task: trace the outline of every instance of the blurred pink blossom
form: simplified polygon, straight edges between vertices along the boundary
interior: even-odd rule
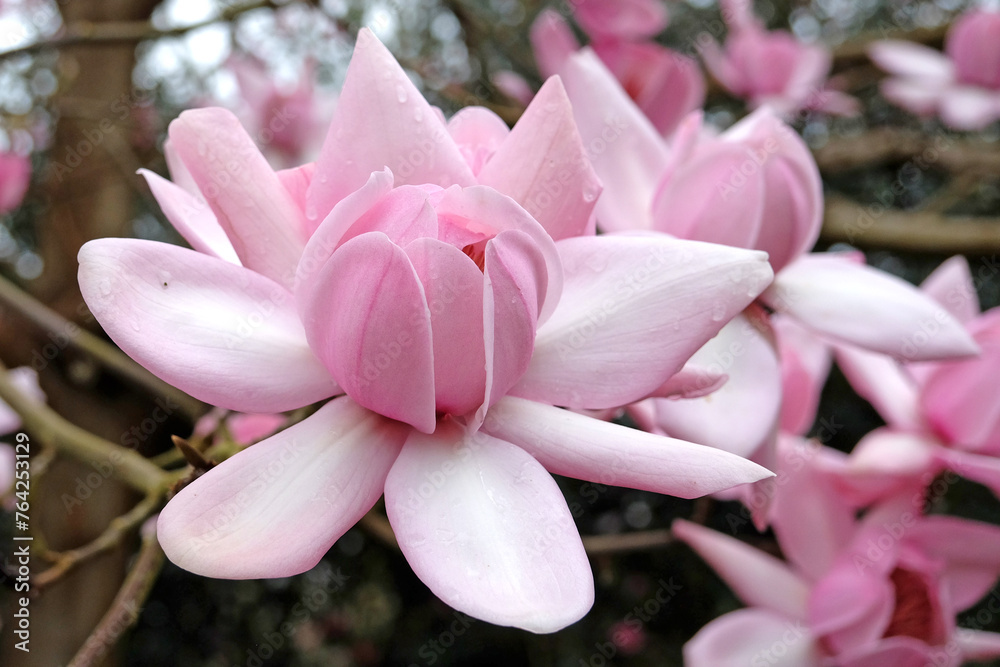
[[[662,135],[669,136],[687,113],[702,106],[705,98],[705,82],[697,61],[649,40],[667,24],[665,10],[661,20],[656,18],[659,4],[647,2],[614,3],[589,0],[576,6],[576,18],[594,39],[590,47],[613,73],[626,91]],[[544,77],[559,74],[567,60],[580,46],[566,21],[554,10],[544,10],[532,25],[530,36],[539,69]],[[629,5],[624,10],[620,4]]]
[[[946,36],[944,54],[920,44],[898,40],[883,40],[869,47],[869,55],[876,65],[893,76],[881,83],[881,92],[890,101],[918,115],[927,116],[938,114],[944,123],[958,130],[978,130],[1000,118],[1000,51],[996,48],[1000,37],[1000,12],[989,9],[972,9],[956,20]]]
[[[8,213],[19,207],[30,185],[31,173],[31,163],[29,157],[13,153],[6,153],[0,152],[0,215]]]
[[[205,402],[241,412],[281,412],[332,398],[305,420],[232,456],[185,487],[161,512],[157,534],[169,558],[194,573],[225,578],[281,577],[306,571],[385,494],[386,511],[404,555],[424,584],[456,609],[494,623],[548,633],[576,621],[591,607],[594,593],[591,569],[566,501],[548,472],[688,497],[767,477],[767,470],[731,454],[603,422],[559,407],[603,409],[627,404],[665,384],[690,355],[765,288],[772,275],[762,253],[668,238],[594,235],[593,210],[601,187],[588,164],[562,83],[550,79],[511,131],[489,110],[470,107],[445,123],[371,32],[362,30],[327,137],[316,163],[275,173],[232,114],[218,108],[187,111],[171,124],[167,153],[176,183],[145,173],[165,213],[196,250],[139,240],[103,239],[87,243],[80,252],[80,285],[88,305],[115,343],[155,374]]]
[[[992,587],[1000,573],[1000,527],[946,516],[923,516],[905,502],[876,506],[859,519],[816,464],[835,452],[791,438],[782,440],[783,462],[777,479],[772,524],[786,562],[709,528],[676,520],[672,532],[705,559],[748,607],[719,617],[700,630],[683,648],[687,667],[732,667],[750,664],[770,664],[791,667],[866,667],[878,665],[956,667],[966,660],[983,660],[1000,655],[999,634],[955,627],[956,614],[978,602]]]
[[[767,105],[784,118],[803,110],[816,110],[839,115],[852,115],[859,112],[857,99],[826,86],[833,59],[829,50],[821,45],[805,45],[786,31],[767,31],[761,21],[753,16],[751,0],[722,0],[722,15],[730,30],[723,48],[712,39],[701,45],[701,54],[706,66],[719,83],[735,96],[745,99],[754,108]]]

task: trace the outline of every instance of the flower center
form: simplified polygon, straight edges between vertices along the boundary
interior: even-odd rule
[[[938,643],[935,636],[939,628],[936,619],[937,608],[932,599],[925,579],[917,573],[898,567],[889,575],[895,590],[895,607],[884,637],[903,636],[913,637],[932,644]]]

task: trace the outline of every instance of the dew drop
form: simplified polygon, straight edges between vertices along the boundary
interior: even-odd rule
[[[588,203],[593,202],[597,197],[597,193],[593,190],[588,189],[583,192],[583,200]]]
[[[406,90],[402,84],[397,84],[396,89],[396,97],[398,102],[402,104],[406,102],[408,98]]]
[[[305,212],[306,218],[311,221],[314,221],[318,219],[318,212],[314,203],[311,202],[306,205]]]
[[[103,296],[108,296],[112,293],[112,288],[110,280],[106,279],[102,279],[99,284],[99,290]]]
[[[132,320],[130,323],[131,327],[133,331],[138,332],[141,330],[141,326],[138,320]]]
[[[718,322],[724,318],[725,314],[725,308],[722,303],[718,303],[713,306],[711,316],[713,321]]]

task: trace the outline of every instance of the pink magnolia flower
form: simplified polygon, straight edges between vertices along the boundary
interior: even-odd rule
[[[938,320],[939,306],[907,282],[864,265],[856,254],[809,253],[819,236],[823,212],[822,182],[817,166],[801,138],[769,109],[760,108],[717,137],[701,131],[701,114],[689,115],[668,146],[593,53],[585,51],[571,57],[562,73],[580,131],[604,190],[597,204],[598,225],[608,232],[635,230],[665,232],[679,237],[767,251],[776,279],[759,300],[764,306],[827,338],[906,359],[942,358],[974,354],[978,347],[959,322],[945,314],[934,337],[918,348],[907,344],[927,320]],[[722,390],[692,400],[656,399],[644,422],[673,435],[748,455],[773,441],[782,404],[780,365],[767,315],[753,311],[736,319],[691,359],[712,375],[729,377]]]
[[[197,421],[192,434],[194,437],[207,438],[223,427],[237,445],[246,446],[254,443],[274,433],[288,424],[289,418],[282,414],[266,413],[230,413],[216,407]]]
[[[30,159],[26,156],[13,153],[6,153],[0,152],[0,215],[8,213],[20,206],[30,184],[31,172],[31,166]]]
[[[243,105],[237,112],[243,123],[273,164],[282,167],[290,167],[314,160],[317,156],[336,104],[336,97],[318,95],[313,66],[307,64],[295,86],[291,88],[279,85],[263,63],[249,56],[238,57],[234,56],[227,61],[227,66],[236,76]]]
[[[168,215],[199,251],[139,240],[101,239],[81,249],[80,286],[92,311],[115,342],[152,372],[206,402],[243,412],[277,412],[331,399],[305,420],[225,460],[181,491],[160,514],[158,536],[169,558],[194,573],[225,578],[285,577],[307,570],[385,493],[386,511],[404,555],[418,576],[446,603],[477,618],[544,633],[578,620],[593,604],[593,576],[566,502],[548,471],[689,497],[767,476],[765,469],[730,454],[602,422],[556,406],[597,410],[628,403],[662,385],[698,347],[765,287],[772,275],[761,253],[655,237],[596,237],[591,216],[599,187],[589,167],[560,81],[549,81],[512,131],[485,109],[467,109],[447,123],[426,102],[390,54],[367,30],[361,32],[327,139],[315,165],[273,173],[233,116],[217,108],[185,112],[169,129],[176,171],[193,191],[152,176],[149,181]],[[203,194],[209,210],[189,204]],[[706,303],[722,304],[718,319]]]
[[[1000,34],[1000,11],[986,9],[974,9],[967,12],[954,22],[946,36],[944,53],[919,44],[898,40],[883,40],[872,45],[868,52],[873,62],[892,76],[881,83],[881,92],[890,101],[918,115],[929,116],[937,113],[947,125],[960,130],[978,130],[1000,118],[1000,58],[995,47]]]
[[[982,351],[973,359],[901,365],[891,358],[838,345],[836,359],[856,391],[876,408],[888,425],[864,437],[849,456],[835,467],[845,487],[858,504],[920,492],[934,475],[949,469],[983,484],[1000,497],[1000,397],[993,388],[1000,369],[1000,307],[980,314],[971,272],[964,257],[956,256],[944,263],[921,285],[924,291],[937,300],[943,310],[963,323]],[[937,320],[932,318],[910,343],[916,347],[936,335]]]
[[[16,501],[14,494],[16,456],[14,447],[7,443],[0,441],[0,506],[11,511]],[[38,384],[37,372],[28,367],[20,367],[10,370],[9,375],[13,383],[20,391],[33,400],[40,403],[45,402],[45,396]],[[0,435],[13,434],[21,425],[21,416],[5,403],[0,402]]]
[[[734,95],[748,101],[751,107],[769,106],[778,114],[787,117],[801,110],[816,110],[839,115],[852,115],[858,113],[858,103],[856,99],[826,86],[832,63],[832,57],[828,49],[821,45],[805,45],[786,31],[767,31],[761,21],[753,16],[751,0],[722,0],[722,15],[728,26],[729,32],[724,49],[713,40],[700,44],[702,57],[708,69],[724,88]]]
[[[670,136],[687,113],[702,106],[705,98],[705,82],[698,64],[692,59],[647,39],[660,31],[666,23],[665,9],[662,20],[655,19],[663,5],[646,2],[614,3],[589,0],[576,6],[576,18],[593,39],[591,48],[613,73],[629,95],[663,136]],[[546,77],[559,74],[568,58],[579,50],[580,46],[566,21],[552,9],[541,12],[531,28],[530,37],[540,72]]]
[[[776,481],[778,489],[772,525],[786,562],[709,528],[676,520],[673,533],[700,554],[748,607],[716,618],[698,632],[683,648],[687,667],[723,667],[763,664],[796,667],[870,667],[889,664],[895,667],[956,666],[967,660],[982,660],[1000,655],[1000,634],[955,627],[955,614],[974,605],[992,587],[1000,571],[1000,527],[946,516],[922,516],[897,504],[878,506],[856,521],[853,507],[844,501],[814,463],[826,456],[827,450],[813,451],[809,445],[791,439],[783,441],[784,459]]]

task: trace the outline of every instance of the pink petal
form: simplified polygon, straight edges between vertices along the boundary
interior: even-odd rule
[[[749,658],[757,660],[759,664],[777,667],[820,667],[824,665],[821,647],[808,628],[802,623],[764,609],[755,609],[735,610],[714,620],[704,627],[684,645],[684,664],[689,667],[757,667]]]
[[[877,66],[894,75],[931,81],[950,81],[953,77],[953,66],[947,57],[939,51],[917,43],[900,40],[884,40],[872,44],[868,49],[868,55]]]
[[[548,279],[544,256],[532,238],[519,230],[505,230],[487,243],[485,255],[485,278],[484,311],[486,351],[487,395],[477,416],[475,426],[481,424],[487,408],[505,395],[524,373],[532,356],[538,315]]]
[[[302,317],[310,344],[334,377],[340,379],[345,392],[364,407],[428,433],[435,429],[434,361],[430,310],[419,277],[404,251],[379,232],[371,232],[354,238],[340,247],[316,274],[314,288],[300,296]]]
[[[140,169],[139,173],[145,178],[153,194],[168,220],[175,229],[195,250],[224,260],[234,264],[241,263],[231,243],[206,202],[197,198],[177,185],[148,170]]]
[[[565,271],[565,286],[554,316],[539,327],[532,361],[524,377],[511,392],[519,396],[566,407],[597,409],[622,406],[648,396],[681,368],[686,360],[736,314],[746,307],[767,283],[772,275],[763,253],[655,236],[609,236],[566,239],[557,243]]]
[[[538,319],[545,322],[556,307],[562,291],[562,266],[556,246],[546,230],[513,199],[485,186],[474,186],[461,189],[453,186],[444,192],[435,208],[443,227],[448,224],[459,229],[477,229],[480,225],[492,231],[485,235],[499,234],[506,230],[517,230],[527,235],[535,247],[532,253],[539,252],[545,261],[546,285],[536,284],[536,296],[540,298]]]
[[[346,396],[330,402],[303,421],[234,455],[192,482],[168,503],[158,517],[157,536],[170,561],[193,573],[216,578],[243,579],[293,576],[314,567],[327,550],[373,506],[381,495],[386,478],[409,430],[358,406]]]
[[[874,353],[850,346],[837,345],[836,350],[837,363],[855,391],[872,405],[889,425],[903,429],[915,429],[924,427],[924,421],[920,412],[918,390],[913,380],[894,358],[882,354]]]
[[[838,666],[847,667],[931,667],[958,667],[957,655],[946,655],[942,649],[930,646],[922,639],[906,636],[893,636],[843,652],[837,656]]]
[[[997,373],[1000,368],[1000,309],[991,309],[972,323],[969,329],[982,351],[979,357],[968,360],[942,362],[925,377],[921,403],[924,413],[936,432],[950,442],[964,449],[1000,455],[1000,402],[997,398]]]
[[[447,124],[448,132],[461,151],[474,174],[478,175],[483,167],[492,157],[510,134],[510,130],[502,119],[495,112],[483,107],[465,107],[454,115]]]
[[[815,253],[803,256],[782,270],[761,298],[772,308],[789,314],[816,331],[869,350],[909,360],[922,360],[965,356],[977,353],[978,347],[962,326],[943,309],[908,283],[891,275],[831,254]]]
[[[443,123],[391,54],[366,27],[359,32],[355,49],[333,119],[319,158],[307,202],[307,217],[318,220],[326,216],[335,204],[363,185],[372,172],[390,168],[398,184],[471,185],[476,180]]]
[[[182,158],[175,148],[174,142],[167,138],[163,143],[163,151],[165,160],[167,164],[171,181],[193,196],[198,197],[202,196],[198,186]]]
[[[961,648],[963,658],[970,660],[988,660],[1000,656],[1000,634],[991,632],[980,631],[963,628],[957,628],[951,640]],[[992,601],[994,597],[991,601],[991,606],[996,606]]]
[[[799,438],[783,437],[778,440],[778,476],[775,482],[776,488],[771,509],[771,523],[786,558],[802,573],[813,580],[818,579],[831,568],[839,552],[854,533],[854,509],[845,502],[832,482],[824,476],[820,466],[815,464],[817,446]]]
[[[43,405],[46,401],[46,397],[39,385],[37,372],[32,368],[23,366],[12,369],[7,372],[11,384],[22,394],[33,402]],[[5,403],[0,400],[0,434],[10,433],[18,429],[21,425],[21,416]],[[13,464],[9,470],[14,471]],[[0,486],[0,490],[6,487]]]
[[[554,240],[579,235],[594,234],[593,213],[596,201],[601,191],[601,184],[590,163],[573,119],[573,109],[560,80],[554,77],[545,83],[508,136],[479,174],[479,183],[492,187],[514,199],[537,220]]]
[[[594,598],[593,579],[587,557],[563,495],[550,475],[525,452],[511,444],[482,433],[472,434],[456,424],[442,421],[434,435],[411,434],[385,482],[386,510],[403,553],[417,575],[438,597],[457,610],[498,625],[512,626],[538,633],[554,632],[578,620],[590,609]]]
[[[597,204],[597,218],[604,231],[620,231],[638,229],[652,229],[651,203],[660,178],[668,163],[668,153],[663,140],[655,128],[629,98],[613,76],[590,49],[584,49],[570,59],[560,73],[573,106],[573,113],[588,156],[604,188]]]
[[[651,393],[650,397],[663,398],[688,399],[700,398],[711,394],[724,386],[728,379],[728,375],[719,371],[718,367],[710,365],[706,368],[689,360],[682,369],[672,376],[662,385]],[[653,401],[651,405],[657,403]]]
[[[419,238],[405,246],[405,251],[421,283],[430,315],[433,350],[435,406],[438,412],[460,416],[478,409],[485,399],[486,379],[486,364],[483,340],[484,277],[477,265],[459,249],[433,238]]]
[[[958,321],[964,324],[968,324],[980,315],[979,301],[967,259],[961,255],[956,255],[945,261],[926,278],[919,288],[940,304]]]
[[[656,401],[657,423],[663,431],[671,436],[715,447],[742,456],[748,456],[774,436],[781,405],[781,374],[773,343],[744,315],[739,314],[715,336],[692,356],[690,362],[727,375],[729,379],[720,389],[701,398],[682,400],[665,399]]]
[[[949,89],[939,102],[939,109],[941,118],[944,123],[955,129],[973,131],[982,129],[1000,117],[1000,92],[971,86],[956,86]]]
[[[935,454],[939,447],[934,441],[918,434],[899,432],[886,428],[879,428],[867,434],[855,446],[850,456],[824,461],[824,469],[834,483],[843,502],[857,508],[866,507],[897,498],[910,498],[919,506],[923,504],[923,492],[931,476],[944,468],[937,460]]]
[[[733,590],[740,599],[749,606],[760,607],[797,621],[805,620],[809,590],[809,583],[782,561],[741,541],[700,525],[681,520],[674,520],[672,528],[674,535],[697,552]]]
[[[787,433],[802,435],[810,428],[816,419],[821,392],[826,382],[832,362],[829,345],[789,317],[774,313],[770,319],[778,344],[782,381],[781,429]]]
[[[824,640],[830,651],[838,653],[869,645],[882,637],[889,625],[895,604],[894,589],[888,578],[868,568],[860,568],[851,558],[846,558],[814,586],[809,602],[809,618],[811,627],[816,634],[824,636]],[[882,559],[889,559],[891,554],[882,553]]]
[[[543,9],[538,15],[530,28],[529,37],[537,64],[542,77],[546,79],[559,73],[566,60],[579,49],[580,45],[567,22],[553,9]]]
[[[949,92],[949,87],[935,82],[930,82],[922,80],[893,78],[883,80],[879,87],[881,94],[889,101],[917,115],[924,116],[929,116],[935,113],[940,102]]]
[[[89,307],[113,340],[128,354],[160,378],[206,403],[244,412],[277,412],[298,408],[341,391],[309,347],[290,292],[254,271],[184,248],[144,240],[102,239],[86,243],[79,253],[81,290]]]
[[[720,141],[716,141],[695,152],[695,157],[678,168],[658,189],[652,204],[653,222],[655,229],[681,238],[747,248],[753,248],[761,228],[765,196],[763,172],[754,163],[751,152],[745,147]],[[748,164],[753,168],[750,176],[746,176],[740,169]]]
[[[170,139],[229,239],[244,266],[290,288],[294,281],[294,270],[304,247],[303,233],[305,222],[298,207],[234,115],[227,110],[216,108],[186,110],[170,126]]]
[[[483,429],[493,436],[512,442],[525,450],[553,473],[606,484],[634,488],[688,498],[697,497],[742,483],[751,482],[771,476],[767,470],[747,460],[717,449],[646,433],[532,401],[507,396],[490,408]]]
[[[638,41],[655,36],[667,26],[668,16],[665,6],[658,0],[590,0],[586,2],[578,2],[573,5],[574,15],[581,28],[595,40],[627,40]]]
[[[952,613],[961,611],[972,606],[991,590],[1000,574],[1000,527],[990,524],[943,516],[926,516],[908,528],[904,539],[909,543],[917,545],[921,551],[944,567],[939,575],[948,593]]]
[[[955,449],[942,448],[936,451],[937,458],[943,467],[956,472],[963,477],[977,482],[989,488],[996,496],[1000,498],[1000,460],[996,456],[976,454]]]

